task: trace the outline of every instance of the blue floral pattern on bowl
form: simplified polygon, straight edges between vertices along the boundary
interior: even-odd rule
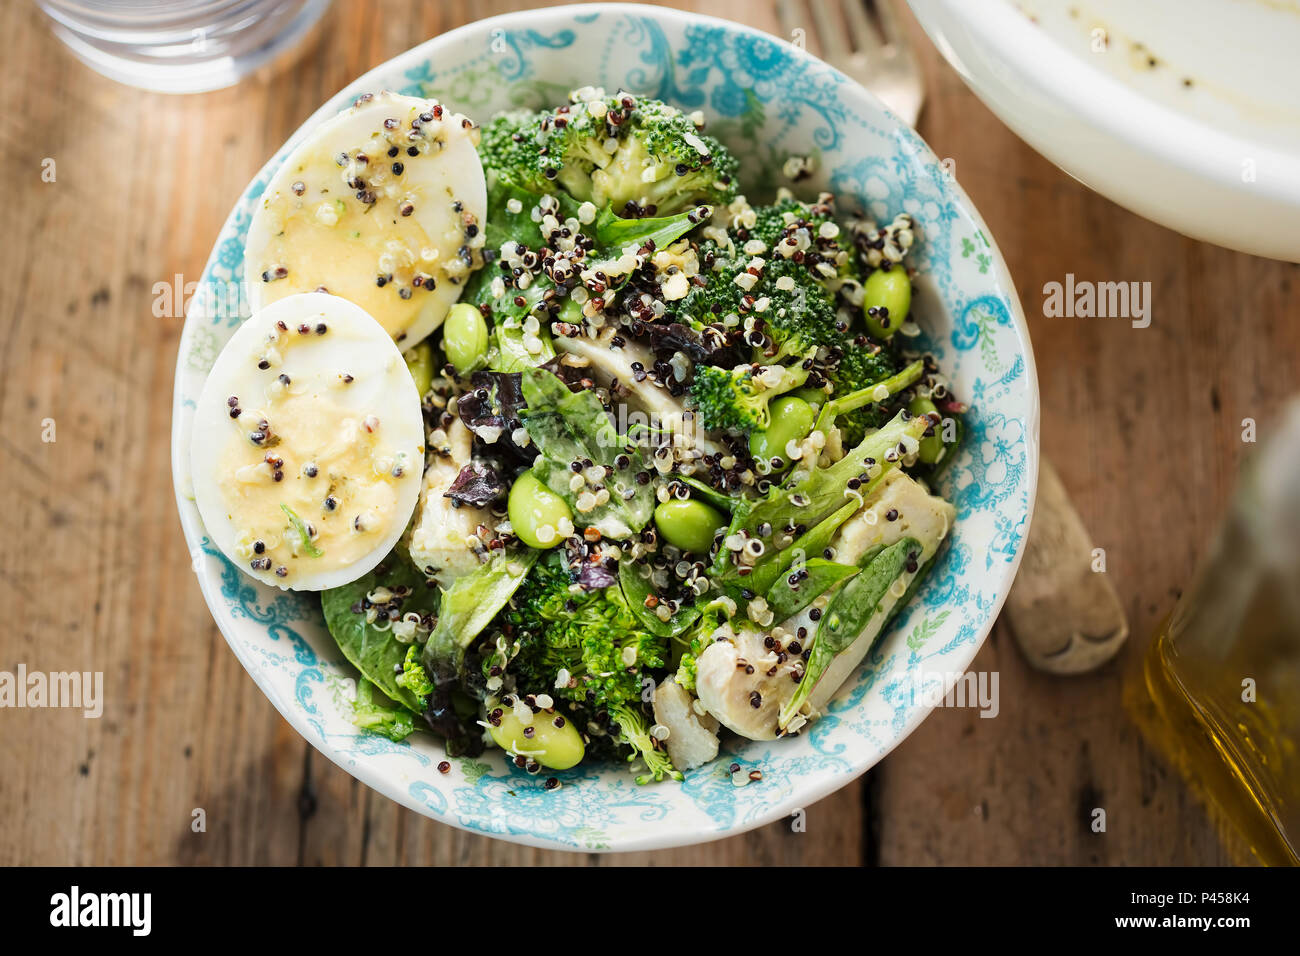
[[[920,693],[920,675],[961,673],[975,655],[1008,592],[1022,549],[1037,480],[1038,395],[1028,334],[1006,267],[969,200],[922,140],[852,81],[809,55],[756,30],[723,21],[642,6],[599,4],[517,13],[468,25],[405,53],[352,84],[319,110],[259,173],[240,197],[215,244],[186,321],[177,363],[173,431],[173,470],[182,521],[204,597],[234,652],[277,708],[314,746],[370,786],[414,810],[456,826],[531,845],[588,850],[648,849],[705,841],[761,825],[808,806],[874,765],[916,727],[929,710]],[[710,131],[738,147],[751,193],[774,180],[791,151],[815,157],[818,169],[808,188],[828,188],[883,222],[906,210],[919,224],[917,317],[956,394],[970,402],[966,441],[941,482],[959,511],[949,542],[927,583],[819,721],[800,737],[776,742],[728,741],[716,762],[686,774],[684,781],[638,787],[622,766],[584,766],[560,775],[561,786],[551,791],[492,751],[440,774],[441,744],[420,734],[399,744],[357,731],[348,720],[348,693],[356,678],[328,636],[314,596],[276,592],[238,573],[207,540],[189,490],[188,447],[193,404],[218,351],[241,319],[207,294],[241,281],[244,239],[252,212],[272,173],[303,132],[346,106],[361,92],[384,88],[437,97],[483,120],[499,109],[559,102],[569,89],[589,84],[650,94],[709,116]]]

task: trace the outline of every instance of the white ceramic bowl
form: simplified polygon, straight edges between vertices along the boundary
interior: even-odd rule
[[[186,323],[178,359],[174,407],[173,464],[180,514],[204,597],[233,650],[279,711],[312,744],[362,781],[402,804],[453,825],[532,845],[593,850],[667,847],[713,839],[774,820],[839,788],[874,764],[913,730],[929,711],[928,697],[967,668],[1001,608],[1019,561],[1036,487],[1038,452],[1038,391],[1028,334],[1009,274],[980,217],[925,144],[864,90],[822,63],[759,32],[732,23],[645,6],[597,4],[540,10],[481,21],[429,41],[365,75],[325,104],[260,172],[237,202],[217,241]],[[492,751],[477,760],[456,759],[447,775],[436,771],[442,744],[425,734],[397,744],[355,730],[345,698],[353,674],[325,630],[316,596],[277,592],[241,574],[212,548],[190,497],[187,447],[194,400],[218,350],[241,318],[217,308],[216,291],[242,274],[243,241],[255,202],[288,149],[310,129],[366,91],[382,88],[433,95],[482,120],[506,106],[553,104],[586,83],[650,94],[711,116],[711,129],[745,157],[742,182],[756,183],[795,150],[819,155],[819,185],[863,201],[882,222],[907,209],[919,223],[923,242],[913,261],[922,270],[914,309],[958,395],[971,403],[967,440],[947,473],[944,489],[957,505],[958,517],[942,560],[917,598],[810,732],[783,742],[728,741],[715,763],[688,773],[684,781],[638,786],[622,766],[585,766],[561,775],[563,786],[552,792]],[[762,772],[762,780],[737,788],[726,768],[733,763]]]
[[[1300,262],[1300,38],[1300,9],[1289,3],[1213,0],[980,0],[909,0],[914,13],[938,48],[978,96],[1008,126],[1044,156],[1092,188],[1138,214],[1194,238],[1257,255]]]

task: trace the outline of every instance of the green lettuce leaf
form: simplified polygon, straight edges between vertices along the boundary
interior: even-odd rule
[[[643,454],[620,434],[595,393],[588,390],[573,393],[557,376],[541,368],[524,369],[521,382],[527,408],[522,411],[521,420],[540,456],[533,466],[534,475],[568,503],[578,527],[595,526],[608,539],[624,539],[644,528],[650,520],[656,503],[652,486],[636,484],[635,475],[647,467]],[[583,513],[577,509],[577,499],[581,493],[570,490],[571,461],[588,459],[595,465],[605,466],[609,501]],[[624,469],[615,468],[615,459],[625,454],[631,463]]]
[[[441,595],[439,619],[425,646],[422,663],[428,676],[437,686],[459,681],[463,673],[465,650],[507,603],[526,576],[540,552],[527,549],[519,553],[500,554],[474,571],[458,578]]]

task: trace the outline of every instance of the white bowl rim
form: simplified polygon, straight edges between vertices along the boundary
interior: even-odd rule
[[[454,815],[438,813],[400,788],[392,786],[388,777],[362,762],[353,762],[316,740],[304,715],[277,691],[226,622],[214,613],[213,619],[234,654],[268,700],[301,737],[337,766],[375,791],[432,820],[478,835],[541,849],[580,853],[636,852],[702,844],[739,835],[774,822],[845,787],[891,754],[935,709],[932,705],[917,707],[901,730],[871,761],[777,799],[752,818],[729,827],[659,836],[651,829],[609,847],[593,848],[564,845],[531,833],[486,833],[461,823]],[[538,8],[479,19],[430,38],[376,66],[343,87],[311,114],[250,180],[250,185],[269,172],[284,148],[301,140],[314,126],[341,110],[348,99],[365,92],[381,74],[391,74],[409,60],[428,59],[425,50],[507,23],[514,27],[526,20],[600,13],[648,16],[664,22],[710,24],[782,44],[781,38],[736,21],[646,4],[601,2]],[[944,697],[974,660],[995,624],[1020,566],[1035,510],[1039,467],[1040,393],[1029,330],[1014,283],[995,239],[965,190],[955,181],[951,182],[963,210],[989,239],[989,249],[999,284],[1005,287],[1011,320],[1024,343],[1025,383],[1025,486],[1027,491],[1024,530],[1005,580],[958,673],[944,674]],[[183,456],[180,452],[182,347],[179,351],[173,392],[172,453],[173,487],[186,543],[192,548],[193,520],[187,513],[183,484]],[[800,52],[843,80],[844,84],[871,101],[901,127],[914,131],[862,84],[804,50]],[[196,575],[208,610],[226,603],[209,575]],[[222,232],[235,219],[246,185],[222,227]],[[927,143],[917,134],[929,156],[935,157]]]
[[[924,0],[944,8],[991,49],[1002,50],[1020,73],[1034,73],[1051,98],[1116,140],[1139,145],[1163,164],[1188,170],[1223,187],[1237,188],[1224,170],[1239,171],[1241,159],[1249,157],[1271,172],[1250,183],[1252,194],[1265,193],[1269,198],[1300,205],[1300,157],[1220,128],[1151,97],[1114,76],[1089,64],[1006,0],[978,4],[979,17],[968,16],[972,6],[964,0]],[[1178,145],[1196,142],[1195,151]]]

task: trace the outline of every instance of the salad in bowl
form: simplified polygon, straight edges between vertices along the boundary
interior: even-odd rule
[[[551,826],[509,823],[521,811],[562,818],[573,811],[563,790],[605,791],[644,824],[668,819],[670,793],[725,784],[733,807],[742,788],[764,789],[766,765],[790,767],[812,750],[851,771],[818,730],[838,727],[864,694],[863,675],[895,667],[881,655],[937,567],[970,561],[970,545],[951,541],[975,495],[949,468],[988,434],[923,311],[931,227],[922,210],[889,209],[816,182],[820,150],[788,151],[752,181],[732,141],[715,136],[709,112],[628,86],[575,85],[550,101],[470,113],[433,89],[367,88],[298,137],[267,171],[237,233],[250,307],[202,375],[178,437],[183,512],[191,507],[203,557],[221,561],[223,597],[288,602],[304,620],[294,697],[316,744],[349,766],[372,755],[416,757],[387,791],[455,823],[543,842],[607,847],[603,832],[566,839]],[[958,585],[949,572],[945,601],[1000,604]],[[455,790],[453,813],[441,781],[458,773],[476,795]],[[1014,566],[1029,502],[1026,492],[1006,564]]]

